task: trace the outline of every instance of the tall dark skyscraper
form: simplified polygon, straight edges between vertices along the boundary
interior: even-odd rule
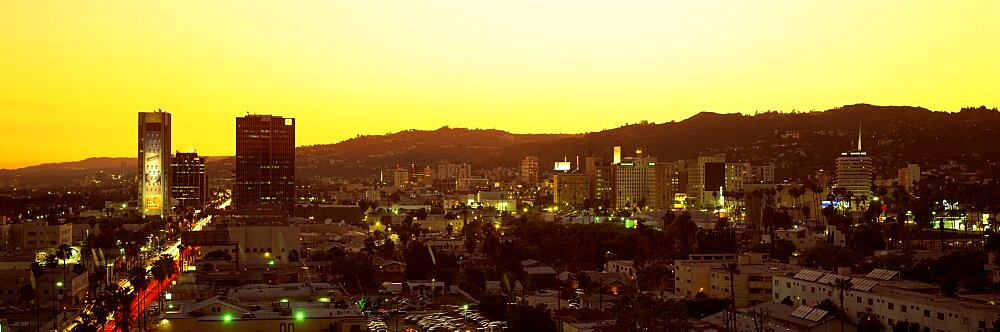
[[[146,216],[167,216],[170,212],[171,192],[170,187],[171,117],[170,113],[159,110],[153,112],[138,112],[138,163],[139,171],[138,192],[139,213]]]
[[[187,153],[177,152],[174,157],[171,164],[171,181],[170,179],[172,197],[177,200],[179,206],[192,207],[199,209],[203,209],[208,199],[208,193],[207,178],[205,170],[205,159],[196,153]]]
[[[725,189],[725,163],[721,162],[706,162],[704,165],[704,191],[718,191],[722,188]]]
[[[236,119],[236,169],[233,202],[236,209],[280,208],[290,212],[295,199],[295,119],[269,115],[248,115]]]

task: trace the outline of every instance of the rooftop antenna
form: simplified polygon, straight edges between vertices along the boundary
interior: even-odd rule
[[[859,127],[858,140],[857,149],[858,151],[862,151],[862,123],[863,122],[859,121]]]

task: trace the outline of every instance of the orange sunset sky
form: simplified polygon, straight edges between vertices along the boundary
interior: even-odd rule
[[[234,118],[247,112],[276,114],[298,118],[297,144],[333,143],[357,135],[444,126],[505,129],[514,132],[587,132],[644,120],[659,122],[682,119],[701,111],[752,113],[767,110],[819,110],[861,102],[883,105],[911,105],[951,112],[965,106],[1000,106],[1000,0],[699,1],[461,0],[399,1],[63,1],[1,0],[0,13],[0,168],[13,168],[46,162],[77,160],[93,156],[135,156],[136,112],[161,108],[174,114],[174,149],[194,148],[206,155],[234,154]]]

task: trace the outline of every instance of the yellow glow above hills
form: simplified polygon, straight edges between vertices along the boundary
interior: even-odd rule
[[[1000,1],[983,0],[713,1],[467,1],[324,1],[287,3],[247,1],[0,1],[0,150],[0,168],[102,156],[131,156],[135,154],[136,112],[161,108],[174,114],[174,149],[192,147],[209,156],[234,153],[234,117],[249,112],[298,117],[298,144],[331,143],[360,134],[376,134],[412,128],[429,129],[443,126],[495,128],[519,132],[583,132],[615,127],[627,122],[679,120],[700,111],[732,112],[823,109],[860,102],[887,105],[912,105],[952,111],[967,105],[1000,105],[1000,28]]]

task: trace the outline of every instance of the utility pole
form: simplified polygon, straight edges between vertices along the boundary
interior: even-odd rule
[[[738,267],[737,263],[730,263],[726,265],[729,272],[730,286],[730,293],[731,303],[730,310],[732,325],[731,331],[735,332],[737,329],[736,302],[735,304],[736,297],[735,294],[735,276],[738,272]]]

